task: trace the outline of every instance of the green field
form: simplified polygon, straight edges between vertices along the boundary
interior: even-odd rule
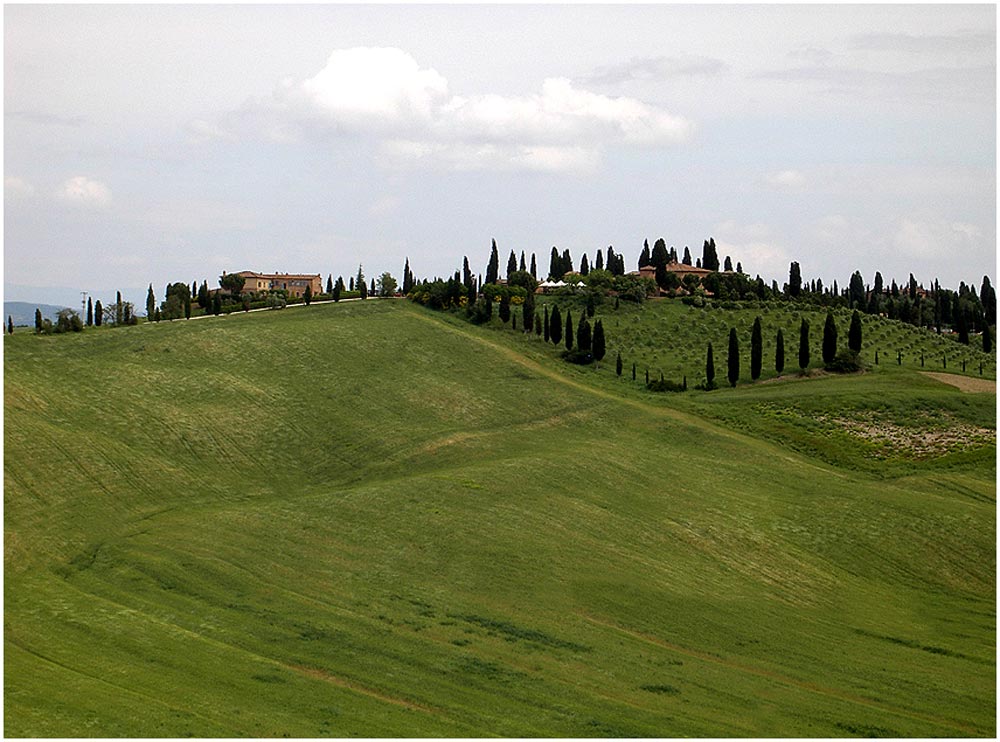
[[[653,394],[613,370],[616,348],[640,363],[702,372],[704,331],[669,348],[685,306],[669,302],[604,312],[610,354],[600,369],[568,366],[537,338],[468,323],[400,301],[371,301],[44,337],[19,333],[4,339],[5,736],[658,736],[996,736],[996,495],[995,394],[968,394],[886,361],[867,375],[770,382],[707,393]],[[753,311],[713,312],[703,321],[741,320],[747,348]],[[639,351],[642,326],[663,324],[662,336]],[[794,367],[798,323],[786,337],[789,369]],[[719,381],[725,383],[724,336],[716,345]],[[891,431],[903,444],[886,445],[870,431]],[[918,336],[917,351],[950,340]]]

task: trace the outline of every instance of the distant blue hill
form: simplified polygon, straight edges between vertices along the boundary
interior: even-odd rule
[[[55,321],[60,310],[65,308],[61,306],[14,301],[4,301],[4,311],[3,322],[5,328],[7,316],[11,316],[14,326],[34,326],[35,309],[40,309],[43,317]]]

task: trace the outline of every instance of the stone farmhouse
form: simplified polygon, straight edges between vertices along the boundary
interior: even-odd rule
[[[242,271],[237,274],[244,278],[244,292],[263,292],[282,289],[287,291],[289,296],[304,296],[307,286],[311,286],[313,296],[323,292],[322,276],[318,274],[296,274],[280,273],[268,274],[249,271]]]

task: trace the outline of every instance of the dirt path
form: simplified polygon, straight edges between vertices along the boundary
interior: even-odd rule
[[[902,709],[836,689],[801,680],[772,671],[735,662],[714,654],[684,647],[581,613],[579,615],[587,621],[596,625],[611,629],[636,639],[688,657],[724,666],[730,669],[764,678],[809,692],[877,709],[881,711],[896,714],[920,721],[927,722],[949,729],[959,729],[972,736],[982,734],[982,730],[948,719],[939,718]]]
[[[961,375],[938,372],[920,372],[924,375],[938,381],[955,387],[964,392],[971,393],[996,393],[996,381],[988,379],[970,377]]]

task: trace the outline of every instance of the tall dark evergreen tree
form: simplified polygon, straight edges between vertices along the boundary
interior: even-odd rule
[[[510,298],[505,291],[500,298],[498,314],[502,322],[505,323],[510,320]]]
[[[639,257],[638,264],[638,268],[642,268],[651,264],[651,255],[648,240],[644,240],[644,245]]]
[[[566,315],[565,332],[564,334],[566,350],[568,351],[572,351],[574,343],[574,331],[571,314],[571,310],[568,309]]]
[[[550,341],[550,323],[548,310],[546,304],[544,307],[543,334],[544,343]]]
[[[592,332],[590,324],[584,312],[581,316],[577,329],[576,345],[579,350],[587,352],[591,351],[592,343]]]
[[[792,298],[796,298],[801,294],[802,282],[801,273],[799,263],[793,261],[790,265],[788,289],[788,293]]]
[[[959,337],[959,342],[965,345],[969,345],[970,341],[969,332],[968,309],[967,303],[963,301],[959,306],[957,325],[957,330]]]
[[[184,313],[185,319],[190,319],[192,314],[192,299],[190,294],[186,294],[184,298]]]
[[[42,329],[43,325],[43,321],[42,314],[40,308],[36,308],[34,318],[34,325],[36,333],[40,333]]]
[[[522,271],[526,271],[525,252],[522,250],[519,261],[519,265],[518,270]]]
[[[332,293],[332,297],[335,302],[339,302],[341,298],[341,294],[343,285],[342,279],[338,276],[338,281],[334,284]]]
[[[596,361],[599,362],[603,359],[606,353],[606,342],[602,319],[597,319],[594,326],[592,344],[592,353]],[[617,372],[620,377],[621,374],[621,362],[619,356]]]
[[[584,253],[581,259],[580,270],[580,274],[584,276],[588,275],[590,270],[589,265],[588,259],[586,253]]]
[[[713,349],[712,343],[710,341],[707,346],[706,367],[706,387],[710,389],[714,387],[715,371]]]
[[[408,255],[405,259],[402,283],[402,292],[404,296],[408,295],[412,289],[411,273],[408,259]],[[465,263],[466,275],[468,272],[468,264],[466,258]],[[330,286],[329,293],[332,293],[332,286]],[[467,287],[467,282],[465,284]]]
[[[996,325],[996,293],[988,277],[984,275],[979,296],[984,312],[984,321],[986,325]]]
[[[514,251],[511,250],[507,263],[506,275],[504,276],[509,280],[510,275],[517,271],[517,259]]]
[[[147,319],[151,320],[154,313],[155,313],[156,303],[155,295],[153,289],[151,282],[148,288],[146,303],[146,315]]]
[[[710,238],[704,242],[703,249],[703,254],[701,262],[701,267],[713,271],[718,271],[720,265],[718,257],[716,245],[713,238]]]
[[[562,339],[562,320],[558,305],[554,306],[550,318],[549,338],[557,347]]]
[[[332,274],[328,274],[328,279],[326,285],[326,293],[331,296],[333,292],[333,283]],[[404,280],[405,282],[405,277],[408,270],[408,260],[407,258],[406,268],[404,271]],[[403,292],[406,293],[406,291]]]
[[[529,334],[532,330],[534,325],[534,313],[535,307],[534,294],[529,291],[522,305],[522,325],[525,332]]]
[[[989,325],[985,325],[982,334],[982,346],[983,352],[989,354],[992,350],[993,345],[991,329]]]
[[[809,329],[809,324],[807,320],[803,318],[800,327],[800,334],[798,358],[800,369],[804,372],[808,367],[810,363]]]
[[[733,270],[732,262],[730,256],[726,255],[724,262],[724,271],[728,272],[732,272]]]
[[[124,307],[121,293],[119,290],[116,295],[115,322],[116,325],[121,325],[124,321]]]
[[[616,374],[619,378],[622,374],[623,368],[622,360],[620,352],[618,352],[616,358]],[[595,342],[596,340],[596,331],[595,333]],[[602,334],[603,337],[603,331]]]
[[[828,312],[824,326],[822,346],[822,355],[824,364],[830,364],[836,356],[837,350],[837,327],[832,312]]]
[[[751,340],[751,357],[750,364],[751,378],[755,381],[760,378],[762,367],[762,331],[760,317],[756,317],[752,327]]]
[[[373,276],[370,281],[370,285],[369,288],[368,295],[373,296],[377,296],[376,290],[375,279]]]
[[[490,256],[486,272],[485,284],[495,284],[499,277],[499,260],[497,247],[495,239],[492,239],[491,255]]]
[[[685,245],[683,257],[681,263],[690,266],[692,265],[692,260],[689,247]]]
[[[874,294],[881,296],[884,292],[884,281],[881,273],[877,271],[874,278],[872,290]]]
[[[467,256],[463,256],[463,283],[467,289],[471,286],[472,282],[472,275]]]
[[[856,309],[852,314],[849,330],[848,339],[848,346],[851,351],[856,354],[860,354],[862,345],[862,324],[860,314]]]
[[[780,376],[784,370],[785,360],[785,353],[783,331],[779,328],[777,332],[776,340],[775,361],[775,367],[776,373]]]
[[[866,293],[863,278],[860,272],[856,271],[851,275],[848,292],[849,307],[854,308],[865,308],[867,305]]]
[[[562,262],[556,246],[553,245],[550,256],[550,266],[548,278],[553,281],[561,280],[564,272],[562,269]]]
[[[567,247],[563,252],[561,260],[561,266],[563,270],[563,274],[574,271],[573,264],[570,252]]]
[[[652,265],[654,268],[662,265],[665,266],[668,262],[668,254],[664,238],[660,238],[655,241],[653,249],[649,256],[649,262],[645,265]]]
[[[88,327],[93,325],[94,319],[93,305],[92,298],[88,297],[87,305],[86,324]]]
[[[534,253],[532,253],[530,265],[530,272],[531,276],[537,280],[536,258]]]
[[[542,318],[535,313],[535,332],[536,336],[541,336],[543,333],[543,325]]]
[[[732,387],[735,387],[739,378],[740,372],[739,344],[735,327],[731,328],[729,336],[727,364],[728,372],[728,380]]]
[[[12,335],[14,330],[13,325],[12,318],[9,314],[7,320],[7,328],[8,334]]]
[[[101,301],[97,300],[95,304],[94,313],[94,322],[95,326],[102,326],[103,322],[103,307]]]
[[[220,292],[213,295],[212,309],[213,313],[217,315],[221,314],[222,310],[222,304]]]
[[[304,302],[307,306],[311,304],[313,296],[312,288],[310,282],[306,287],[303,297],[304,298]]]
[[[596,255],[595,264],[595,270],[602,270],[605,268],[603,254],[601,250],[598,250]]]

